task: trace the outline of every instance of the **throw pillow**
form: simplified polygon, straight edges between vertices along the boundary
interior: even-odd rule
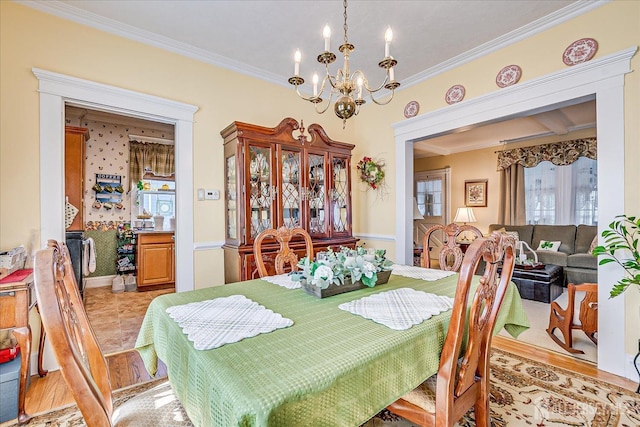
[[[593,251],[598,244],[598,235],[596,234],[593,239],[588,250],[589,255],[590,254],[593,254]]]
[[[562,242],[558,241],[553,241],[541,240],[537,249],[535,250],[540,250],[553,251],[557,252]]]
[[[506,227],[503,227],[494,231],[512,236],[515,238],[516,242],[520,240],[519,237],[519,233],[516,231],[508,231],[504,228]]]

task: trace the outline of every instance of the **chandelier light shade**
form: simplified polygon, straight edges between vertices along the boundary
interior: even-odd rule
[[[457,208],[456,214],[453,221],[457,223],[461,222],[464,224],[477,222],[477,221],[472,208],[466,207],[461,208]]]
[[[395,80],[394,67],[398,62],[390,55],[390,46],[393,34],[390,27],[386,29],[385,38],[384,58],[377,64],[386,71],[385,78],[378,87],[371,87],[367,78],[361,70],[351,72],[349,64],[350,55],[355,49],[354,45],[349,43],[347,33],[347,0],[344,0],[344,43],[338,48],[343,57],[343,66],[333,75],[328,66],[336,60],[336,55],[330,51],[331,39],[331,30],[328,25],[323,28],[324,51],[317,56],[317,61],[325,66],[326,73],[319,87],[320,80],[317,74],[312,77],[313,91],[313,96],[304,96],[298,88],[304,83],[304,79],[300,76],[300,65],[302,57],[300,51],[296,50],[294,57],[294,76],[288,79],[289,83],[295,86],[296,92],[299,97],[314,104],[317,113],[321,114],[328,110],[335,95],[337,99],[334,105],[334,113],[343,120],[343,128],[347,119],[358,114],[360,106],[366,102],[363,98],[363,89],[367,91],[374,104],[385,105],[390,102],[394,95],[394,90],[401,84]],[[383,89],[390,91],[385,100],[376,100],[373,95]],[[326,88],[328,92],[328,101],[323,105],[323,97]]]

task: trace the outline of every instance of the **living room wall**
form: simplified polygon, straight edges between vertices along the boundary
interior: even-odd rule
[[[484,233],[488,232],[488,225],[498,222],[500,174],[496,171],[497,163],[497,152],[503,147],[495,147],[459,153],[449,155],[418,158],[414,162],[414,171],[419,172],[451,167],[451,211],[452,217],[447,220],[452,221],[457,208],[464,206],[464,186],[465,180],[488,179],[487,207],[477,207],[473,208],[477,221],[474,225]],[[575,139],[595,136],[595,128],[571,132],[565,135],[551,136],[540,138],[531,139],[527,141],[509,144],[507,149],[546,144]]]

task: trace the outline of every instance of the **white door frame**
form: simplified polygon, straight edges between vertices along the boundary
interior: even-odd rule
[[[40,243],[43,248],[48,239],[65,240],[64,216],[64,114],[66,101],[90,108],[175,125],[176,213],[177,220],[175,233],[176,257],[176,291],[180,292],[194,289],[193,175],[193,129],[194,115],[198,107],[166,99],[47,71],[33,67],[32,71],[39,80],[40,110]]]
[[[598,188],[608,190],[599,192],[599,208],[598,221],[599,235],[615,216],[625,213],[624,194],[624,155],[625,133],[624,86],[625,74],[631,72],[630,63],[637,50],[637,45],[625,50],[528,81],[394,124],[396,144],[396,262],[408,264],[412,258],[412,225],[413,157],[413,142],[461,128],[539,110],[543,111],[563,105],[571,105],[582,99],[596,99],[598,152]],[[598,267],[599,287],[599,323],[598,368],[628,378],[635,378],[635,374],[625,355],[625,311],[624,296],[609,300],[609,292],[614,283],[624,276],[622,269],[612,263]]]

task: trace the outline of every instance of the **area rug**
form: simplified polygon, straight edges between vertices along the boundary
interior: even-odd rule
[[[493,427],[518,426],[532,426],[547,427],[564,426],[615,427],[640,427],[640,396],[626,389],[562,369],[548,366],[504,351],[493,349],[491,357],[491,411]],[[31,427],[65,427],[86,426],[76,406],[71,406],[36,416],[27,426]],[[386,411],[383,411],[362,426],[369,427],[410,427],[414,425]],[[114,393],[114,402],[116,406],[156,384],[160,379],[123,389]],[[455,425],[461,427],[475,426],[472,410]],[[0,427],[16,426],[15,421],[1,424]]]

